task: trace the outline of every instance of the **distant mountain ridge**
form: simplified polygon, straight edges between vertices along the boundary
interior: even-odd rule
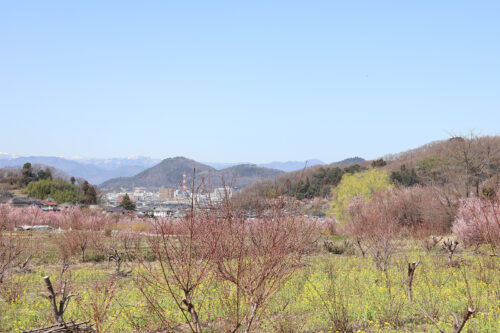
[[[130,156],[125,158],[107,158],[103,159],[95,158],[84,158],[78,157],[70,158],[70,160],[76,161],[81,163],[94,165],[104,169],[111,170],[120,168],[133,167],[141,167],[148,168],[155,165],[161,161],[161,159],[154,159],[149,157],[141,156]]]
[[[163,160],[142,156],[132,156],[124,158],[91,158],[75,157],[69,158],[53,156],[22,156],[0,152],[0,167],[20,167],[27,162],[55,168],[67,175],[85,179],[94,184],[100,184],[115,178],[123,178],[135,176],[149,168],[153,167]],[[268,163],[255,164],[247,163],[200,163],[206,166],[214,169],[213,174],[219,174],[215,171],[227,170],[220,174],[226,174],[226,178],[229,177],[227,173],[234,174],[227,169],[238,166],[245,165],[252,170],[257,176],[259,169],[252,169],[253,168],[260,168],[284,171],[285,172],[300,170],[305,167],[307,161],[307,168],[319,165],[325,165],[325,163],[317,159],[313,159],[306,161],[292,161],[282,162],[276,161]],[[358,163],[364,159],[356,157],[335,163],[342,164]],[[245,183],[251,179],[247,179],[247,181],[238,181],[241,183]],[[241,167],[231,170],[237,170],[242,171]],[[273,174],[273,172],[263,172],[266,174]]]
[[[317,159],[310,159],[312,160],[302,161],[290,161],[284,162],[274,161],[269,163],[261,164],[259,166],[277,169],[287,172],[299,170],[303,169],[306,167],[310,167],[318,165],[322,165],[326,164],[322,161]]]
[[[287,162],[276,161],[265,163],[255,164],[256,166],[261,167],[275,169],[287,172],[297,171],[302,169],[320,165],[326,165],[328,164],[318,159],[312,159],[305,161],[285,161]],[[247,162],[243,163],[228,163],[208,162],[203,163],[208,165],[218,170],[238,165],[247,164],[252,164]],[[329,164],[336,165],[348,165],[352,164],[361,163],[365,161],[365,159],[356,156],[356,157],[347,158],[343,160],[335,162]]]
[[[208,165],[218,170],[238,165],[249,164],[255,165],[259,167],[269,168],[274,169],[280,170],[286,172],[298,170],[303,169],[307,164],[307,167],[318,165],[322,165],[326,164],[322,161],[317,159],[311,159],[306,161],[289,161],[285,162],[277,161],[266,163],[255,164],[247,162],[235,163],[230,163],[208,162],[204,162],[204,164]]]
[[[59,157],[47,156],[25,156],[23,157],[4,153],[0,155],[0,167],[5,167],[9,166],[16,167],[20,167],[26,163],[38,164],[53,167],[64,172],[67,175],[85,179],[94,184],[98,184],[111,178],[131,176],[140,172],[157,163],[157,161],[149,158],[133,159],[121,159],[119,158],[103,160],[97,159],[76,159],[76,160]],[[104,161],[110,161],[108,164]]]
[[[365,159],[356,156],[356,157],[347,158],[343,160],[336,162],[331,163],[331,165],[347,165],[358,164],[366,161]]]
[[[179,187],[182,180],[183,174],[185,171],[188,180],[192,180],[193,176],[193,170],[196,171],[195,181],[197,186],[203,180],[205,185],[212,187],[221,186],[223,182],[234,187],[242,187],[259,180],[273,178],[284,172],[284,171],[260,167],[256,165],[248,164],[238,165],[219,170],[205,164],[183,157],[166,158],[158,164],[131,177],[122,177],[108,180],[102,183],[100,187],[107,190],[130,189],[137,187],[155,188],[164,187]]]

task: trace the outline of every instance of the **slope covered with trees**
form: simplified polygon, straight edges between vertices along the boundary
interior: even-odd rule
[[[242,187],[261,179],[272,178],[282,173],[282,171],[278,170],[259,167],[255,165],[247,164],[234,166],[220,170],[184,157],[167,158],[155,166],[144,171],[132,177],[124,177],[109,180],[100,185],[101,188],[110,190],[123,188],[130,189],[137,187],[157,188],[162,187],[178,187],[185,171],[188,180],[193,178],[193,170],[196,169],[196,175],[195,179],[198,186],[202,181],[208,187],[214,187],[221,186],[223,181],[228,185],[238,187]]]
[[[415,184],[443,187],[457,195],[466,197],[480,194],[484,186],[488,187],[489,182],[498,183],[500,172],[500,136],[477,136],[472,133],[464,136],[454,136],[447,140],[430,143],[419,148],[394,155],[388,155],[383,158],[388,164],[382,167],[391,171],[391,177],[395,183],[405,186],[411,186]]]
[[[371,168],[385,170],[389,173],[391,182],[397,186],[410,187],[415,185],[434,186],[442,189],[456,197],[475,195],[480,195],[484,187],[491,187],[490,183],[497,184],[500,178],[500,136],[477,136],[473,134],[453,137],[447,140],[433,142],[414,149],[396,154],[388,155],[375,160],[358,162],[350,165],[327,165],[314,167],[281,175],[275,179],[258,182],[248,187],[248,191],[266,197],[271,197],[281,194],[288,195],[300,199],[318,197],[331,198],[332,191],[340,182],[343,175],[347,173],[351,174]]]
[[[352,174],[367,168],[358,164],[338,164],[341,162],[320,166],[315,166],[298,171],[291,172],[280,175],[274,179],[263,180],[255,183],[245,188],[245,192],[265,197],[274,197],[278,195],[286,195],[300,199],[310,199],[314,197],[328,197],[334,187],[338,185],[341,180],[343,175],[347,173]],[[354,159],[348,159],[345,161],[360,161],[359,157]]]
[[[0,169],[0,191],[3,193],[9,193],[12,198],[12,191],[16,191],[35,199],[45,200],[50,198],[58,203],[69,202],[75,203],[94,204],[98,203],[98,192],[96,188],[85,180],[72,177],[67,177],[56,176],[60,171],[50,167],[45,167],[37,165],[33,166],[30,162],[26,162],[21,169],[14,168]]]

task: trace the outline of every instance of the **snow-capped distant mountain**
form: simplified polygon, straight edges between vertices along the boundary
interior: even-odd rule
[[[129,177],[141,172],[156,164],[156,160],[148,158],[137,158],[133,159],[123,158],[99,159],[86,159],[82,158],[70,159],[60,157],[48,156],[25,156],[19,157],[15,155],[7,154],[0,154],[0,167],[4,167],[8,166],[19,167],[28,162],[34,165],[39,165],[50,166],[62,171],[69,176],[86,179],[93,184],[99,184],[109,179],[119,177]]]
[[[12,159],[17,157],[19,156],[7,153],[0,152],[0,160],[5,159]]]
[[[6,153],[0,153],[0,167],[10,166],[21,167],[24,163],[28,163],[50,166],[60,170],[69,176],[73,176],[85,179],[94,184],[99,184],[109,179],[120,177],[131,177],[158,164],[161,160],[143,156],[133,156],[122,158],[93,158],[75,157],[69,158],[50,156],[22,156]],[[274,162],[261,164],[257,164],[258,167],[262,167],[280,170],[286,172],[299,170],[305,167],[306,161],[290,161],[288,162]],[[219,163],[204,163],[218,170],[249,163]],[[321,161],[316,159],[312,159],[307,162],[307,167],[325,164]]]
[[[108,170],[111,170],[124,167],[137,166],[144,167],[144,169],[151,167],[159,163],[162,159],[154,159],[149,157],[139,156],[132,156],[124,158],[110,158],[106,159],[92,158],[83,158],[79,157],[69,158],[72,160],[82,163],[94,165]]]

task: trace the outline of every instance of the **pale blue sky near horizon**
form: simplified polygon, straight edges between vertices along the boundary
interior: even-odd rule
[[[140,155],[158,158],[185,156],[199,161],[260,163],[272,161],[304,160],[315,158],[330,162],[353,156],[373,158],[414,148],[431,141],[449,138],[450,133],[500,134],[500,1],[140,1],[0,1],[0,152],[22,155],[113,157]]]

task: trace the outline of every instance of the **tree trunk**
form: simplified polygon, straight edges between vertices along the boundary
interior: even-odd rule
[[[202,330],[198,315],[193,306],[190,311],[191,316],[193,321],[195,324],[197,333],[201,333],[202,331]]]
[[[56,299],[56,295],[51,282],[49,276],[45,276],[43,279],[46,285],[49,292],[49,297],[52,307],[52,311],[55,319],[58,323],[62,323],[63,321],[62,313],[58,310]]]
[[[195,327],[195,332],[200,333],[202,332],[201,322],[200,324],[199,318],[194,306],[191,301],[188,292],[184,291],[184,295],[185,295],[184,299],[182,301],[187,307],[187,311],[191,314],[191,319]]]
[[[455,320],[454,330],[453,333],[460,333],[465,325],[465,324],[472,314],[473,315],[476,311],[476,310],[469,307],[468,307],[464,313],[462,321],[459,324],[457,315],[454,313],[452,313],[453,316]]]
[[[250,332],[250,329],[257,312],[257,308],[258,308],[257,304],[253,303],[252,305],[251,303],[251,309],[249,319],[246,327],[244,332],[246,333]]]
[[[363,257],[366,257],[366,251],[367,250],[363,249],[361,242],[362,241],[358,238],[356,238],[356,242],[361,253]]]
[[[419,262],[411,262],[413,263],[408,263],[408,274],[406,279],[405,280],[406,287],[407,297],[410,302],[412,301],[412,285],[414,277],[414,274],[416,269],[419,264]]]

